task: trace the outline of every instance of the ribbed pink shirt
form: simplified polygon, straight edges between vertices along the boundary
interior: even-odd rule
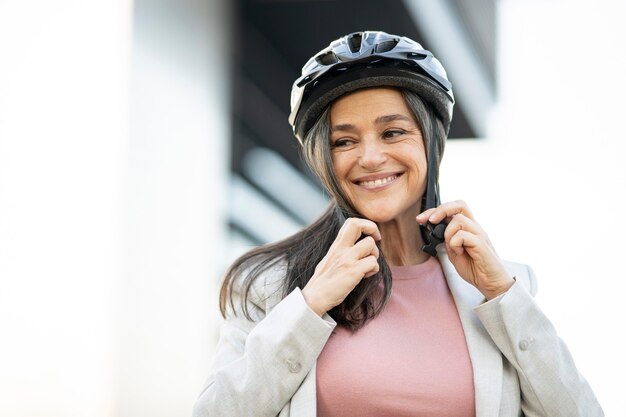
[[[383,417],[388,416],[475,417],[473,373],[462,326],[439,262],[434,257],[419,265],[392,267],[392,294],[384,311],[353,334],[344,328],[336,327],[317,360],[317,417]]]

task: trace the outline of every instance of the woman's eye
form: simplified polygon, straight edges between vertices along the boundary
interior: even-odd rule
[[[402,135],[406,133],[406,131],[399,129],[391,129],[393,130],[388,130],[383,133],[383,137],[386,138],[394,138]]]
[[[339,139],[335,141],[332,145],[332,147],[336,148],[339,147],[345,147],[350,145],[354,142],[350,139],[346,139]]]

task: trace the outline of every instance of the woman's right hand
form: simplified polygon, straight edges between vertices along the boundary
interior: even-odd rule
[[[320,316],[341,303],[363,278],[375,275],[379,270],[378,260],[379,252],[376,242],[382,239],[377,224],[369,220],[358,218],[348,218],[341,228],[335,240],[324,257],[316,267],[313,275],[303,290],[302,293],[309,307]],[[362,235],[366,235],[363,239],[359,240]]]

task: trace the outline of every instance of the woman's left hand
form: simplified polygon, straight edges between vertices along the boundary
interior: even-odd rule
[[[416,217],[419,224],[423,225],[429,221],[433,224],[437,224],[444,220],[448,221],[444,236],[448,257],[461,277],[474,286],[489,300],[507,291],[513,285],[514,280],[508,273],[485,232],[475,220],[465,201],[456,201],[442,204],[436,208],[427,210]]]

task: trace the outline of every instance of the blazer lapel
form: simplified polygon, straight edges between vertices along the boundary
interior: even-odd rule
[[[464,331],[473,368],[476,409],[476,415],[483,417],[497,417],[499,413],[503,382],[502,355],[475,314],[473,309],[484,301],[484,296],[473,286],[464,280],[458,273],[448,258],[444,245],[438,245],[438,257],[459,314]]]

